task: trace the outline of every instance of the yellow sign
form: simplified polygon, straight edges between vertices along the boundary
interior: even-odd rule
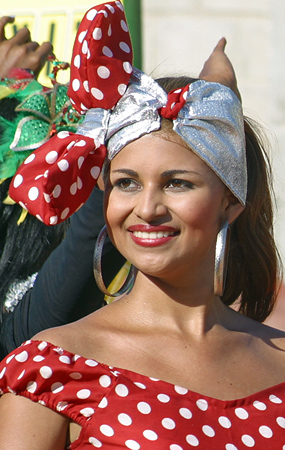
[[[60,0],[60,7],[57,0],[49,0],[46,7],[35,6],[35,0],[24,0],[25,7],[23,10],[23,0],[9,0],[6,8],[0,8],[0,16],[6,15],[15,16],[15,23],[7,25],[5,31],[7,39],[11,37],[21,28],[25,26],[28,27],[31,33],[32,40],[42,43],[49,40],[53,45],[54,52],[58,60],[63,61],[70,62],[71,58],[73,42],[80,22],[85,12],[93,6],[102,3],[102,1],[94,0],[88,5],[78,6],[78,1],[72,0]],[[48,76],[52,68],[49,62],[44,68],[40,76],[39,81],[45,85],[50,86],[51,82]],[[58,82],[66,82],[69,80],[69,71],[59,74]]]

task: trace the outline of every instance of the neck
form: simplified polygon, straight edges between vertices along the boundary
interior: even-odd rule
[[[168,330],[171,328],[181,332],[190,331],[198,335],[202,335],[206,333],[216,324],[223,322],[223,318],[228,309],[213,293],[213,289],[211,284],[194,283],[190,286],[180,286],[171,284],[164,280],[147,276],[138,272],[134,286],[130,294],[122,299],[127,304],[127,308],[130,313],[130,308],[135,312],[134,316],[138,318],[138,320],[155,327],[159,326],[164,327]]]

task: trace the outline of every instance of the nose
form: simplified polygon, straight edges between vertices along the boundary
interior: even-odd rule
[[[165,203],[163,193],[158,189],[151,187],[147,187],[145,186],[136,197],[135,202],[136,202],[133,211],[139,218],[147,222],[154,221],[156,218],[161,217],[166,215],[168,211],[167,205]]]

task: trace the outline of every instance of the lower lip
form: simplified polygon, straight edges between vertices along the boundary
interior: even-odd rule
[[[168,242],[175,237],[174,235],[166,237],[154,239],[139,238],[137,237],[132,233],[130,233],[131,237],[135,243],[143,247],[155,247],[160,246]]]

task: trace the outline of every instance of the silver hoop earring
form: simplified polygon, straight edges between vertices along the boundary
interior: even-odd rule
[[[215,254],[215,258],[214,281],[214,294],[220,297],[223,295],[225,283],[227,266],[228,247],[230,234],[228,226],[230,226],[226,220],[222,226],[222,227],[217,236]]]
[[[106,225],[104,225],[99,234],[96,242],[95,247],[93,259],[93,271],[95,280],[100,290],[106,295],[110,297],[118,297],[129,292],[133,286],[134,283],[135,273],[134,267],[132,266],[125,281],[121,287],[117,292],[111,293],[107,289],[103,280],[102,273],[102,263],[101,265],[103,247],[105,242],[105,240],[108,234]]]

